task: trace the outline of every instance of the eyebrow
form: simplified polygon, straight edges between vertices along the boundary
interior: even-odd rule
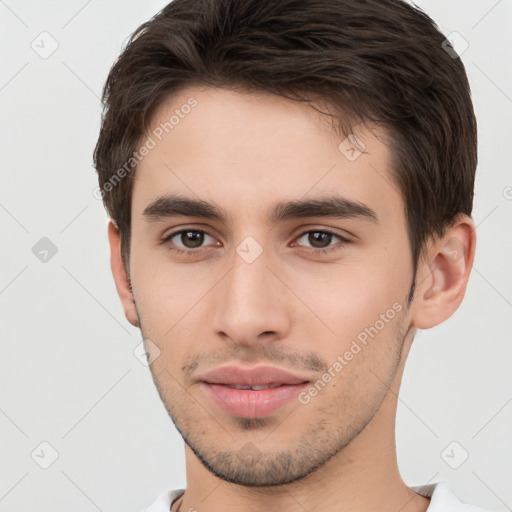
[[[378,224],[378,218],[374,210],[359,201],[355,201],[339,196],[328,196],[315,199],[280,202],[274,205],[269,214],[269,222],[275,223],[290,219],[313,217],[321,217],[342,219],[346,218],[364,220]],[[163,220],[178,216],[197,217],[221,221],[225,223],[228,216],[225,210],[205,201],[178,195],[166,195],[157,198],[144,209],[142,216],[147,222]]]

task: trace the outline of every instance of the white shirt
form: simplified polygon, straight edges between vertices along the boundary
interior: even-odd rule
[[[445,481],[421,486],[416,486],[410,487],[413,491],[431,499],[430,504],[426,512],[491,512],[478,507],[461,502],[450,489]],[[150,506],[142,512],[169,512],[171,508],[172,503],[180,497],[184,493],[184,489],[177,489],[173,490],[168,490],[159,495],[156,501]]]

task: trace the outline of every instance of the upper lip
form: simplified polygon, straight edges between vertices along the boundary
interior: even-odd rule
[[[260,366],[245,368],[233,365],[226,365],[217,368],[199,377],[199,380],[207,383],[216,384],[241,385],[247,385],[251,386],[283,384],[292,385],[309,382],[308,378],[295,375],[283,369],[270,366]]]

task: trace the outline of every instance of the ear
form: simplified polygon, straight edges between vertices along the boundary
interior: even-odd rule
[[[476,235],[474,223],[470,217],[463,215],[447,230],[444,236],[429,244],[426,257],[422,259],[418,265],[414,312],[412,319],[413,325],[419,329],[427,329],[435,326],[446,320],[457,310],[463,299],[474,259],[476,243]]]
[[[140,327],[138,316],[135,305],[129,277],[121,257],[121,239],[119,230],[113,221],[110,220],[108,226],[108,236],[111,252],[111,268],[117,291],[122,303],[126,317],[131,324],[136,327]]]

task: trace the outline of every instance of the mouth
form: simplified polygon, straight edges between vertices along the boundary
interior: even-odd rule
[[[273,384],[259,385],[237,384],[220,384],[218,385],[223,385],[229,388],[241,390],[247,390],[258,391],[266,389],[273,389],[279,387],[285,386],[290,384]],[[213,383],[208,383],[211,384],[215,384]]]
[[[266,417],[276,413],[295,398],[303,390],[313,381],[307,376],[296,375],[286,370],[275,367],[263,366],[248,368],[231,365],[227,365],[218,368],[202,376],[198,379],[201,387],[206,396],[216,408],[232,416],[247,418],[257,418]]]
[[[300,394],[309,384],[309,382],[297,384],[254,385],[256,386],[211,383],[203,382],[201,384],[205,393],[215,406],[229,415],[244,418],[260,418],[269,416],[276,413]]]

